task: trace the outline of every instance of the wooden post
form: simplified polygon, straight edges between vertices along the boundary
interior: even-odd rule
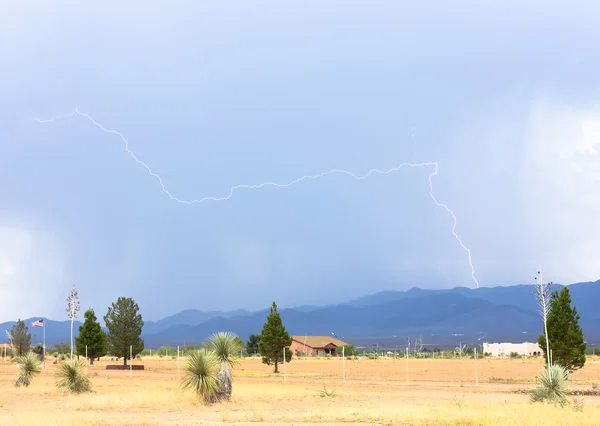
[[[475,376],[476,388],[478,385],[478,381],[477,364],[477,348],[474,349],[475,368]]]
[[[409,376],[408,365],[408,361],[409,351],[407,346],[406,351],[406,383],[408,386],[409,382]]]
[[[343,383],[345,383],[345,346],[343,346],[342,349],[342,373]]]

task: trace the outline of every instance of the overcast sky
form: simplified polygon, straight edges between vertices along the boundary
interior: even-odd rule
[[[530,283],[541,262],[548,280],[563,283],[600,279],[600,96],[600,30],[596,24],[600,8],[594,1],[291,1],[193,1],[149,2],[145,1],[61,2],[18,1],[3,4],[0,16],[0,250],[1,321],[34,316],[66,319],[65,302],[71,284],[78,286],[82,308],[93,307],[100,318],[119,296],[134,297],[146,319],[156,319],[186,309],[262,309],[275,300],[282,306],[335,303],[384,289],[475,287],[467,254],[452,234],[453,217],[430,198],[427,179],[434,167],[408,168],[358,181],[346,175],[334,174],[282,188],[239,189],[227,200],[184,205],[168,197],[155,177],[134,160],[117,134],[107,134],[82,115],[40,124],[31,118],[48,119],[80,110],[107,128],[122,132],[135,156],[160,176],[167,190],[182,201],[229,195],[232,185],[287,181],[340,168],[361,176],[373,168],[387,170],[405,162],[438,162],[440,171],[433,179],[434,196],[457,215],[456,232],[471,251],[475,274],[482,287]]]

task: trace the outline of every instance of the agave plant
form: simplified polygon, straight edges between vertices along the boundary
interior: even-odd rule
[[[548,370],[543,368],[537,379],[538,386],[530,392],[530,401],[535,403],[538,402],[551,402],[556,403],[560,406],[565,406],[568,402],[567,398],[569,394],[568,387],[568,381],[567,370],[560,365],[554,364]]]
[[[215,353],[206,349],[201,349],[190,354],[187,365],[185,368],[185,374],[182,383],[182,388],[191,390],[206,403],[213,403],[218,401],[218,397],[219,383],[217,377],[220,365],[219,361]]]
[[[30,384],[33,377],[41,372],[40,366],[41,362],[38,355],[32,352],[26,353],[26,355],[14,358],[14,362],[19,366],[19,373],[18,377],[15,382],[15,386],[19,387],[22,385],[28,387]]]
[[[239,361],[238,355],[242,352],[242,345],[238,336],[230,332],[218,332],[209,337],[204,346],[214,353],[220,364],[220,370],[217,376],[219,387],[217,394],[217,399],[230,399],[232,391],[232,379],[231,370]]]
[[[76,362],[72,364],[68,363],[63,363],[59,364],[58,375],[57,373],[58,379],[56,383],[56,387],[75,393],[82,393],[91,391],[89,378],[83,373],[84,366],[84,362]]]

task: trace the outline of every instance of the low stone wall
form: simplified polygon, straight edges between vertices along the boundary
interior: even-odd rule
[[[144,365],[125,365],[119,364],[121,365],[106,365],[106,369],[109,370],[130,370],[130,368],[133,370],[144,370]]]

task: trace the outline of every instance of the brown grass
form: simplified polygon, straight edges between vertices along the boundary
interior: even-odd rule
[[[13,388],[12,382],[16,374],[16,367],[9,364],[6,375],[0,363],[0,425],[140,425],[257,423],[272,424],[349,424],[353,423],[415,425],[600,425],[600,396],[585,396],[583,412],[528,403],[524,390],[531,388],[535,377],[542,365],[542,360],[478,360],[479,386],[475,387],[475,367],[472,359],[454,360],[409,360],[409,385],[406,384],[406,365],[404,360],[346,360],[346,383],[342,382],[342,365],[339,359],[318,359],[296,360],[286,365],[287,380],[257,359],[245,359],[234,373],[234,394],[230,402],[204,407],[192,395],[181,391],[177,377],[177,361],[154,358],[143,360],[146,371],[134,371],[131,378],[128,371],[106,371],[104,360],[88,368],[94,394],[70,395],[60,392],[54,385],[56,365],[47,364],[48,374],[36,377],[28,389]],[[585,368],[571,375],[573,388],[591,391],[600,378],[600,362],[598,358],[590,358]],[[321,391],[325,385],[328,391],[335,390],[335,396],[324,396]]]

